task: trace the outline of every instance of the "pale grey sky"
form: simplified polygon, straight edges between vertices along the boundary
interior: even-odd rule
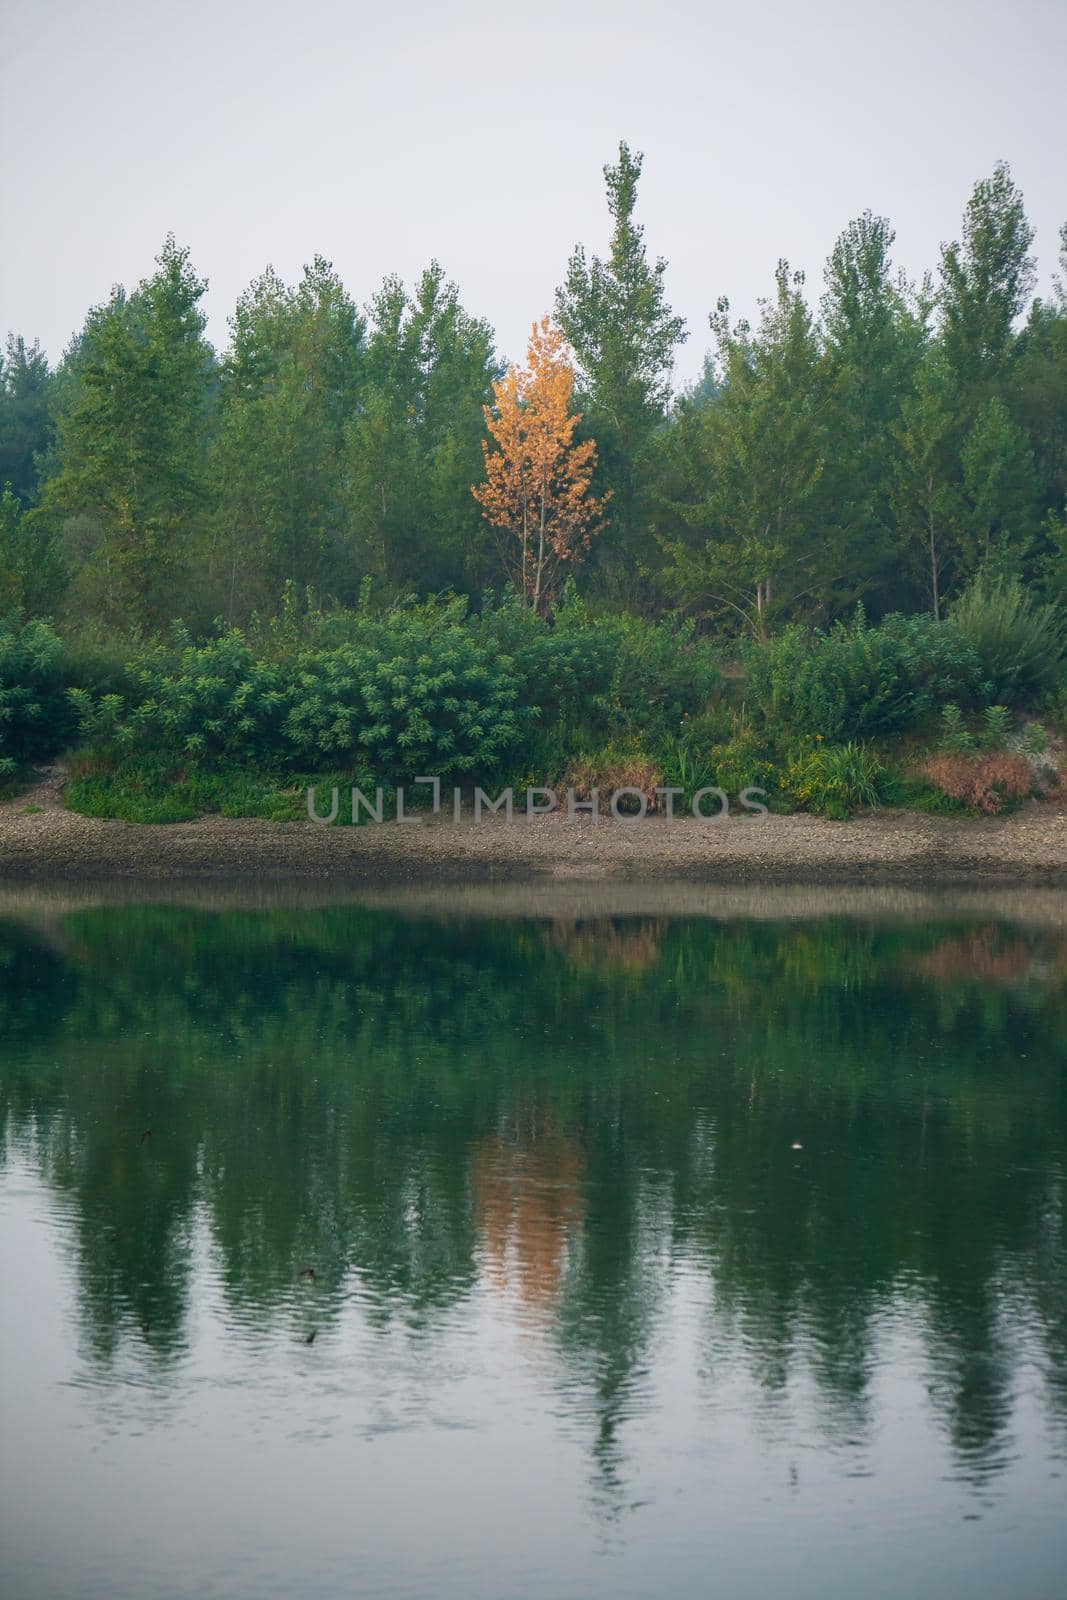
[[[301,8],[271,0],[5,0],[2,44],[3,248],[0,252],[0,323],[41,341],[54,358],[115,280],[131,285],[147,273],[168,229],[190,245],[198,271],[209,278],[209,336],[222,348],[236,295],[269,261],[290,281],[317,251],[331,258],[357,300],[365,302],[388,270],[412,278],[433,255],[459,283],[466,306],[493,322],[502,354],[521,356],[529,323],[548,309],[574,242],[603,251],[608,233],[601,170],[624,137],[647,156],[638,211],[651,252],[669,257],[669,295],[691,328],[678,375],[693,376],[710,341],[706,318],[720,293],[750,312],[782,255],[806,271],[813,299],[821,292],[822,265],[838,231],[866,206],[889,216],[897,228],[897,260],[913,273],[936,265],[940,241],[956,235],[972,183],[1006,158],[1025,194],[1045,289],[1056,267],[1057,229],[1067,218],[1067,5],[1061,0],[766,1],[762,4],[549,0],[535,6],[322,1]]]

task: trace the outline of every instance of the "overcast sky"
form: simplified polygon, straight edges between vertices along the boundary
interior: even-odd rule
[[[623,137],[646,154],[638,211],[651,252],[669,257],[669,296],[691,328],[679,376],[694,375],[709,341],[707,314],[721,293],[746,312],[769,287],[780,254],[805,271],[817,297],[825,258],[840,228],[866,207],[890,216],[897,230],[897,260],[913,273],[936,265],[939,242],[956,235],[972,183],[1005,158],[1025,193],[1045,290],[1056,267],[1057,229],[1067,218],[1067,4],[1062,0],[934,0],[721,2],[567,0],[528,5],[324,0],[302,7],[271,0],[4,0],[2,118],[4,239],[0,257],[1,322],[59,354],[91,304],[146,275],[168,229],[191,246],[197,270],[209,279],[209,334],[220,349],[227,340],[226,320],[241,289],[270,261],[288,281],[316,251],[329,257],[361,303],[389,270],[410,278],[434,255],[459,283],[465,305],[493,323],[503,355],[522,355],[529,321],[548,310],[575,241],[603,252],[608,231],[601,170]]]

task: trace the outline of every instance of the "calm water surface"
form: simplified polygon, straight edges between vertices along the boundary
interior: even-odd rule
[[[225,911],[144,905],[65,910],[31,904],[0,919],[0,1588],[14,1600],[381,1596],[481,1600],[712,1596],[1061,1598],[1067,1591],[1067,933],[974,921],[422,918],[350,907]]]

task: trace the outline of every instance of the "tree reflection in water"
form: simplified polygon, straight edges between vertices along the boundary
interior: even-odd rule
[[[1037,1363],[1049,1412],[1067,1423],[1067,1278],[1063,1224],[1067,1142],[1067,949],[1061,936],[997,926],[639,920],[574,923],[415,920],[350,908],[213,913],[137,906],[72,912],[42,928],[11,920],[0,927],[0,1107],[6,1136],[63,1196],[77,1262],[85,1347],[104,1375],[129,1341],[165,1367],[187,1349],[195,1287],[194,1233],[201,1218],[235,1327],[305,1326],[294,1287],[305,1264],[316,1264],[316,1325],[337,1323],[354,1296],[371,1329],[407,1325],[431,1341],[442,1319],[485,1289],[546,1341],[562,1415],[586,1430],[606,1505],[623,1498],[621,1430],[655,1387],[657,1334],[681,1291],[701,1299],[701,1372],[740,1364],[771,1407],[802,1382],[814,1384],[829,1437],[862,1441],[880,1343],[904,1318],[920,1328],[927,1349],[928,1401],[966,1475],[994,1475],[1007,1457],[1022,1366]]]

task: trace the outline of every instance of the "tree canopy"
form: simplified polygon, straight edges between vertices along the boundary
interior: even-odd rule
[[[167,238],[153,272],[130,291],[117,286],[52,367],[36,342],[12,332],[0,365],[0,599],[6,611],[156,634],[180,618],[196,631],[276,615],[284,603],[354,604],[368,581],[382,600],[453,591],[472,598],[512,581],[539,608],[551,603],[564,562],[588,600],[654,616],[677,611],[731,631],[762,635],[791,620],[831,621],[862,601],[870,614],[945,609],[980,571],[1026,584],[1040,599],[1063,599],[1067,464],[1067,224],[1057,289],[1037,300],[1033,234],[1019,189],[1005,164],[977,183],[936,271],[911,284],[894,265],[891,221],[867,211],[847,224],[831,250],[818,298],[802,273],[781,262],[751,327],[720,294],[709,320],[713,342],[700,383],[677,393],[673,362],[688,332],[669,304],[667,261],[649,251],[638,215],[643,156],[624,142],[606,169],[607,253],[576,245],[557,291],[551,335],[542,323],[532,367],[506,369],[489,324],[468,308],[436,260],[410,285],[391,275],[361,303],[331,263],[315,255],[293,286],[268,267],[240,297],[220,356],[206,340],[202,280],[186,248]],[[569,531],[547,542],[530,588],[509,539],[521,498],[533,492],[522,454],[551,409],[551,431],[576,498]]]

